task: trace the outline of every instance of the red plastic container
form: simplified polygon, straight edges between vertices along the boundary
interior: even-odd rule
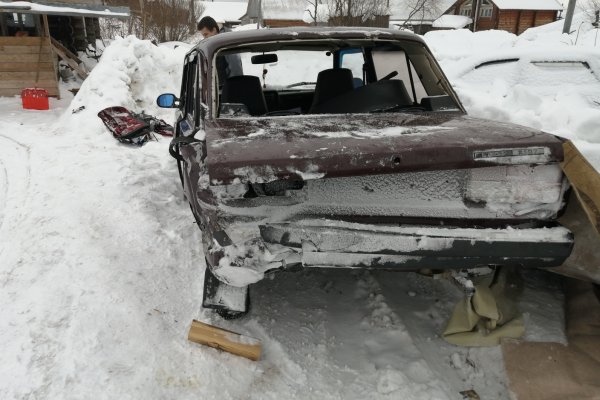
[[[22,90],[21,95],[23,107],[24,109],[43,110],[49,110],[49,105],[48,94],[47,90],[39,88],[27,88]]]

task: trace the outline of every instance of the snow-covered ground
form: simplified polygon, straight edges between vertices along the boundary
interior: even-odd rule
[[[51,111],[23,111],[18,98],[0,98],[0,301],[0,399],[380,399],[461,399],[460,391],[473,389],[484,399],[510,399],[499,348],[468,349],[449,345],[439,337],[461,291],[449,282],[409,273],[320,270],[281,273],[252,287],[252,313],[240,321],[225,322],[200,309],[204,265],[199,232],[181,192],[176,168],[167,151],[169,139],[159,138],[138,149],[117,144],[95,115],[103,107],[119,104],[172,119],[172,114],[153,106],[156,94],[178,91],[183,48],[159,47],[131,38],[114,41],[75,99],[66,91],[62,100],[51,100]],[[520,307],[524,314],[528,340],[564,341],[561,289],[556,276],[540,271],[529,271]],[[253,362],[188,342],[186,333],[193,318],[214,323],[262,340],[264,351],[262,361]],[[473,44],[462,56],[453,56],[450,48],[463,31],[426,36],[447,71],[466,65],[468,57],[496,45],[510,48],[516,39],[503,33],[483,33],[472,36]],[[470,113],[505,119],[515,119],[499,90],[480,94],[448,73]],[[569,120],[559,119],[561,129],[594,158],[598,135],[581,138]],[[571,97],[557,97],[555,111],[569,118]],[[530,113],[531,125],[544,127],[543,113]],[[554,31],[527,40],[547,44]],[[480,97],[489,97],[486,108],[479,107]],[[514,96],[518,88],[507,87],[506,96]]]

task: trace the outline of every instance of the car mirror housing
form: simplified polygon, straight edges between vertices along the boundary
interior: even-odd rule
[[[157,105],[162,108],[179,108],[180,102],[178,98],[173,94],[169,93],[165,94],[161,94],[157,99]]]
[[[268,54],[257,55],[253,55],[251,58],[251,63],[254,64],[270,64],[278,62],[278,55],[274,53],[266,53]]]

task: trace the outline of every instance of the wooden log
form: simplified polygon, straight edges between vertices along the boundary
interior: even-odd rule
[[[261,347],[260,342],[256,339],[217,327],[195,320],[193,320],[188,335],[188,340],[221,350],[256,361],[260,359],[261,351]]]

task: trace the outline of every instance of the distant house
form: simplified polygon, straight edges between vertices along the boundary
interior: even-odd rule
[[[98,18],[127,18],[130,10],[126,7],[110,7],[103,5],[101,0],[55,0],[51,3],[40,1],[33,2],[21,1],[0,1],[0,96],[12,96],[20,94],[22,89],[29,87],[45,88],[51,96],[59,96],[58,85],[58,58],[62,59],[82,76],[86,77],[86,72],[75,52],[85,50],[88,45],[96,46],[96,39],[100,37]]]
[[[563,9],[562,5],[555,0],[457,0],[444,14],[468,16],[473,20],[471,30],[478,31],[492,29],[504,30],[518,35],[527,29],[556,21],[558,16],[558,12]]]
[[[431,30],[434,22],[457,0],[422,1],[416,0],[390,0],[389,4],[390,12],[390,18],[389,23],[390,27],[401,28],[408,28],[418,34],[424,34]]]
[[[199,18],[200,19],[205,16],[209,16],[215,19],[216,22],[222,26],[231,27],[240,24],[247,10],[247,2],[204,1],[201,2],[203,11]]]
[[[305,26],[309,24],[304,20],[304,16],[307,5],[307,0],[248,0],[247,11],[243,18],[244,22],[258,23],[262,23],[262,26],[271,27]]]

